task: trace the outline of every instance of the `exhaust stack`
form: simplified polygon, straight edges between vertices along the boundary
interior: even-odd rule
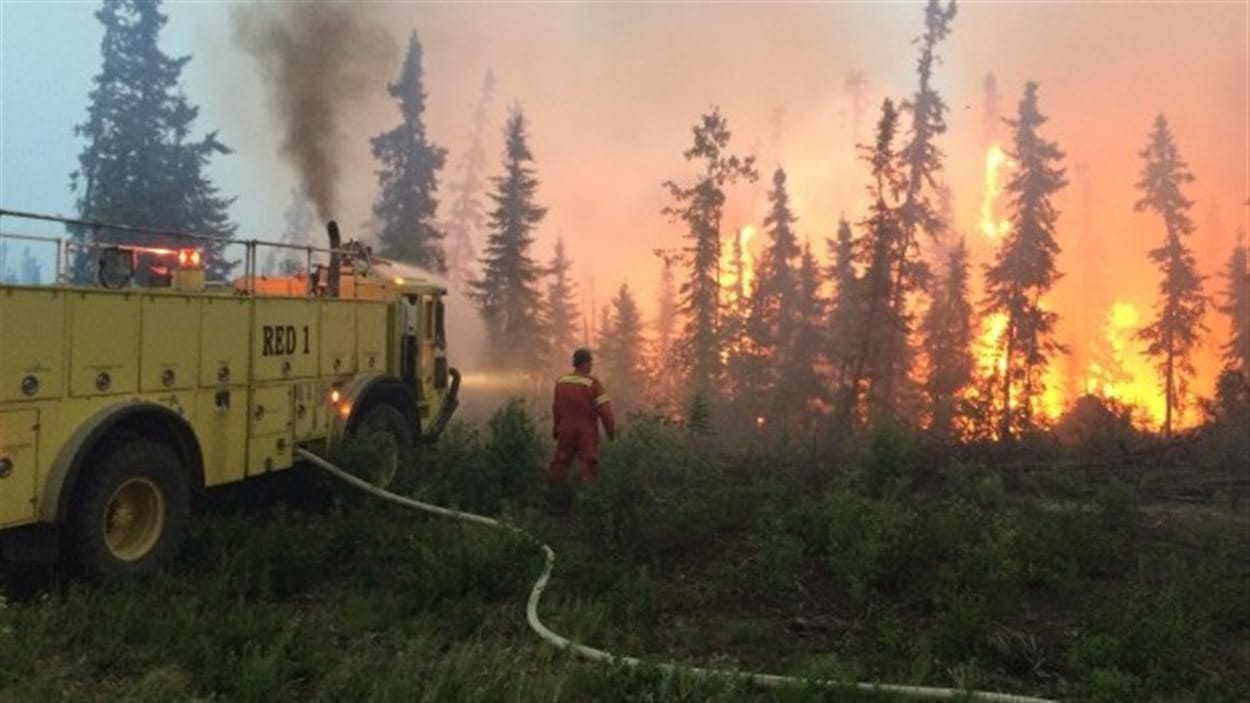
[[[327,284],[327,296],[332,297],[338,297],[339,293],[340,271],[341,265],[340,246],[341,242],[339,229],[336,221],[330,220],[327,226],[331,251]]]

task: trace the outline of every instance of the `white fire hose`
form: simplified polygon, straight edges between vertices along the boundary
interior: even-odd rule
[[[521,528],[483,515],[460,511],[422,502],[383,490],[355,476],[313,453],[303,449],[297,449],[297,454],[333,476],[386,501],[411,509],[458,521],[511,531],[540,547],[545,557],[544,569],[530,590],[526,614],[529,627],[544,641],[562,650],[570,651],[590,660],[633,667],[650,666],[667,673],[691,676],[698,679],[719,679],[745,681],[768,687],[808,685],[836,688],[852,687],[861,690],[895,694],[919,699],[938,700],[968,699],[996,703],[1057,703],[1048,699],[1002,693],[948,688],[865,682],[848,682],[804,679],[799,677],[706,668],[666,663],[649,663],[634,657],[619,655],[575,642],[552,631],[542,623],[538,615],[538,606],[554,566],[555,553],[548,545]]]

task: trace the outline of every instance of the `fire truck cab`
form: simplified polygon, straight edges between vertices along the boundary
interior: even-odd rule
[[[352,242],[340,247],[337,226],[330,222],[330,248],[290,247],[308,263],[289,277],[258,274],[256,249],[274,244],[231,241],[244,252],[242,275],[232,280],[209,280],[203,264],[219,239],[0,210],[0,220],[38,219],[111,232],[111,241],[56,240],[56,281],[50,285],[0,283],[0,549],[11,559],[54,548],[90,574],[114,578],[149,571],[175,552],[190,517],[190,498],[205,489],[288,469],[296,463],[296,447],[332,454],[346,439],[379,432],[387,437],[387,459],[369,479],[386,486],[401,466],[401,453],[438,437],[457,406],[459,373],[448,365],[443,287]],[[160,237],[161,246],[128,245],[136,233]],[[74,269],[91,273],[88,281],[67,283]]]

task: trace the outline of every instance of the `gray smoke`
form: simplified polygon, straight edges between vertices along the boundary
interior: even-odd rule
[[[347,136],[344,126],[344,113],[369,92],[385,87],[397,53],[393,39],[384,28],[368,22],[361,5],[342,3],[307,3],[287,2],[235,7],[231,16],[235,42],[255,58],[266,83],[273,109],[280,120],[283,134],[279,154],[297,169],[304,194],[313,202],[322,221],[333,218],[337,205],[337,187]]]

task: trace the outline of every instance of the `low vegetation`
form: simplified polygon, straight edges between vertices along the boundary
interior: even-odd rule
[[[1205,482],[1219,467],[1201,466],[1195,445],[1139,446],[1135,461],[1084,458],[1045,442],[1015,449],[1012,464],[995,457],[995,447],[938,447],[906,428],[884,428],[839,452],[760,436],[728,444],[649,418],[633,418],[621,439],[605,447],[601,481],[580,491],[572,518],[546,517],[542,473],[547,447],[520,404],[500,409],[484,427],[456,425],[399,489],[424,499],[504,516],[549,541],[559,558],[541,611],[549,627],[588,644],[645,658],[829,679],[886,681],[999,690],[1071,700],[1241,701],[1250,698],[1250,534],[1235,483]],[[737,682],[711,682],[585,662],[541,643],[524,624],[525,597],[543,559],[532,544],[503,532],[421,517],[347,490],[320,474],[297,473],[212,497],[176,565],[149,579],[125,585],[86,584],[50,572],[7,570],[0,581],[0,700],[252,701],[365,700],[788,700],[880,698],[811,688],[765,691]],[[1175,472],[1199,477],[1185,485],[1216,486],[1176,503]],[[355,447],[340,458],[348,463],[369,461],[368,447]]]

